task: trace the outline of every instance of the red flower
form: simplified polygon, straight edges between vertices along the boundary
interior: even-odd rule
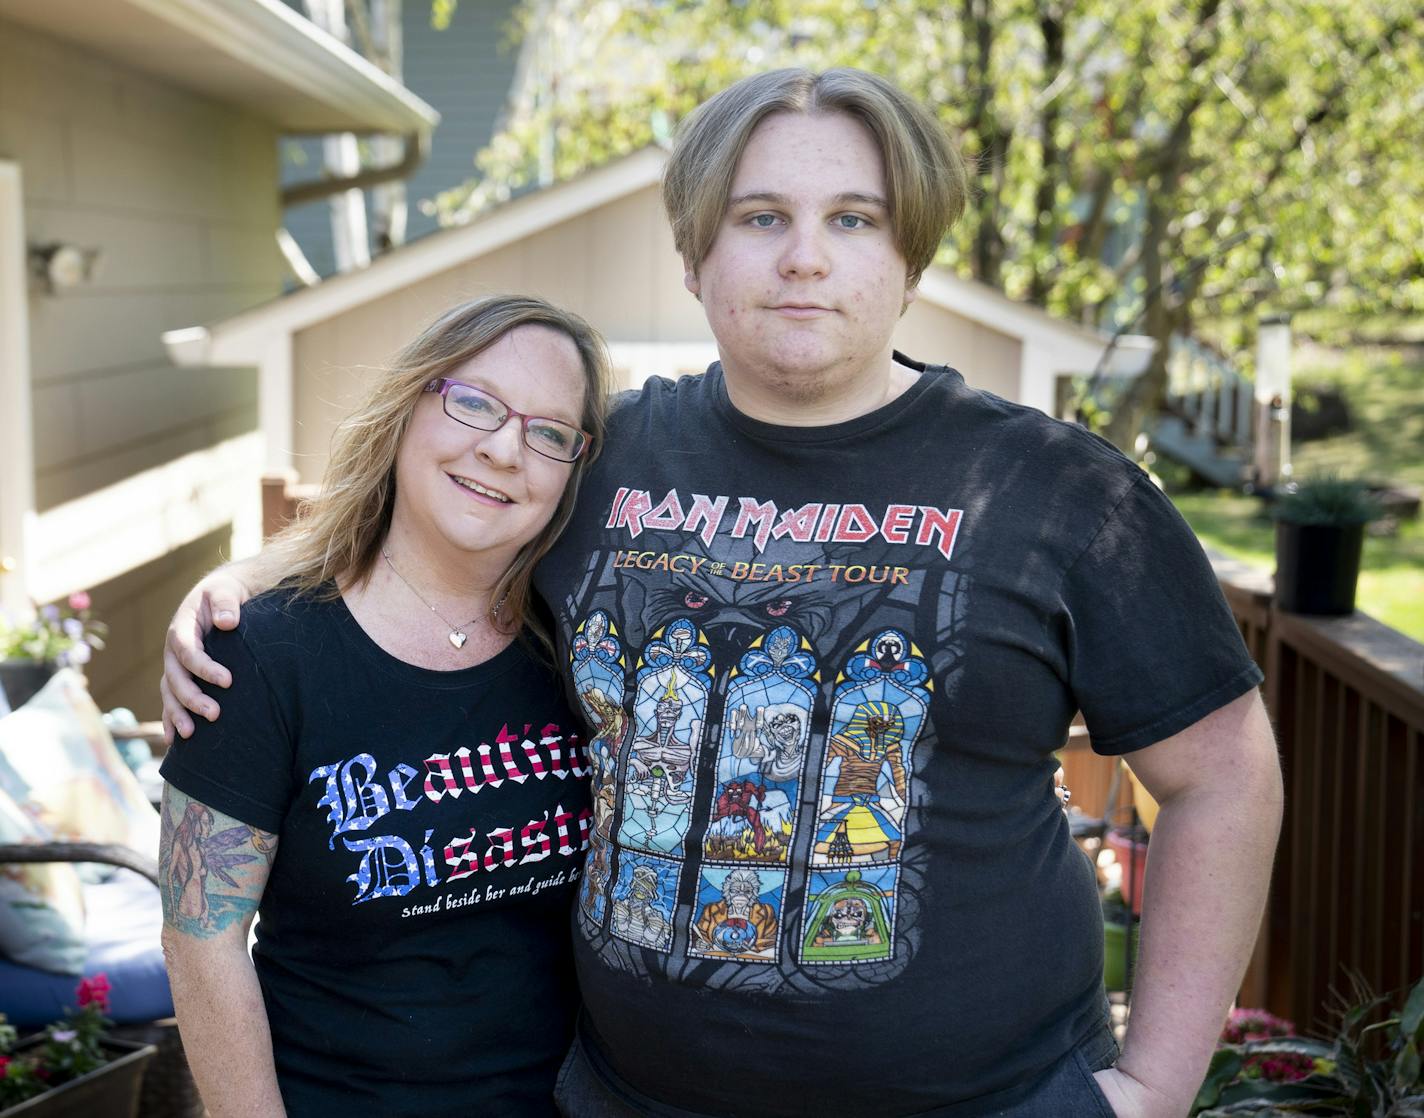
[[[111,986],[105,973],[101,973],[89,978],[81,979],[77,989],[77,997],[78,1003],[81,1008],[93,1005],[101,1012],[106,1012],[109,1007],[109,995]]]
[[[1246,1076],[1250,1078],[1258,1078],[1273,1082],[1294,1082],[1308,1077],[1315,1069],[1315,1062],[1313,1058],[1303,1053],[1293,1052],[1280,1052],[1269,1054],[1254,1054],[1248,1055],[1245,1062]]]
[[[70,608],[77,611],[81,611],[89,609],[92,603],[90,596],[86,591],[80,590],[69,595],[68,602]]]
[[[5,1078],[8,1073],[8,1067],[11,1061],[11,1057],[0,1055],[0,1078]]]

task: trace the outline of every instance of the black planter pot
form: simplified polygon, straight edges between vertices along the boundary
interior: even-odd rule
[[[58,669],[53,663],[39,663],[29,660],[2,660],[0,664],[0,684],[12,710],[18,709],[43,687]]]
[[[1284,611],[1313,615],[1346,615],[1354,611],[1365,525],[1304,525],[1278,521],[1276,525],[1276,556],[1275,597],[1278,606]]]

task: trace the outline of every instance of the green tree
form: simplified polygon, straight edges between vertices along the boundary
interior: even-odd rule
[[[1424,20],[1414,0],[1038,0],[961,0],[954,6],[911,0],[677,0],[626,6],[604,0],[528,0],[517,16],[530,63],[504,130],[476,159],[477,178],[438,200],[443,219],[455,223],[531,184],[561,179],[669,135],[677,120],[717,90],[747,74],[779,66],[856,66],[887,75],[937,111],[975,165],[977,190],[968,215],[943,246],[940,263],[1056,312],[1108,330],[1132,319],[1159,342],[1153,364],[1116,406],[1108,434],[1125,446],[1166,389],[1166,338],[1207,325],[1227,347],[1241,346],[1256,308],[1293,311],[1327,304],[1355,314],[1424,310],[1424,192],[1417,153],[1424,149]]]

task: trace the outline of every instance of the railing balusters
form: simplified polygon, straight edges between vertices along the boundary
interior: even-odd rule
[[[1351,843],[1352,859],[1351,950],[1346,962],[1359,973],[1365,973],[1365,880],[1370,857],[1363,839],[1368,821],[1368,771],[1370,728],[1373,705],[1362,696],[1355,748],[1354,790],[1356,803],[1353,826],[1339,837],[1354,836]]]
[[[1330,834],[1335,838],[1344,833],[1342,791],[1346,752],[1344,746],[1351,702],[1358,699],[1357,693],[1348,688],[1337,678],[1333,682],[1337,698],[1333,740],[1335,745],[1330,760],[1332,799],[1332,809],[1330,817]],[[1337,840],[1329,843],[1329,896],[1332,900],[1341,896],[1342,858],[1341,845]],[[1328,922],[1327,959],[1339,959],[1341,946],[1339,919],[1333,916]],[[1332,905],[1332,911],[1338,912],[1338,906]]]
[[[1266,672],[1264,690],[1280,745],[1287,792],[1285,816],[1267,913],[1241,995],[1311,1031],[1329,1027],[1328,1004],[1332,991],[1348,996],[1354,974],[1376,993],[1391,995],[1424,975],[1424,646],[1361,614],[1345,619],[1313,619],[1278,612],[1271,604],[1268,578],[1244,573],[1219,575],[1248,648]]]
[[[1406,899],[1401,926],[1403,968],[1408,982],[1415,974],[1424,974],[1424,885],[1416,875],[1416,853],[1424,842],[1424,806],[1419,801],[1421,733],[1418,729],[1409,729],[1406,740],[1406,788],[1402,840],[1403,849],[1401,893]]]

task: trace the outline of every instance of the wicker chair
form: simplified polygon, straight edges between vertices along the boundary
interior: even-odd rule
[[[155,1045],[158,1051],[147,1067],[142,1087],[138,1113],[146,1118],[201,1118],[204,1111],[185,1056],[176,1023],[170,1015],[153,1021],[136,1021],[119,1024],[112,1031],[116,1037]],[[101,863],[133,871],[159,887],[158,868],[154,861],[129,848],[113,844],[55,843],[0,844],[0,864],[68,862]],[[0,1011],[4,1010],[4,999],[0,996]]]

